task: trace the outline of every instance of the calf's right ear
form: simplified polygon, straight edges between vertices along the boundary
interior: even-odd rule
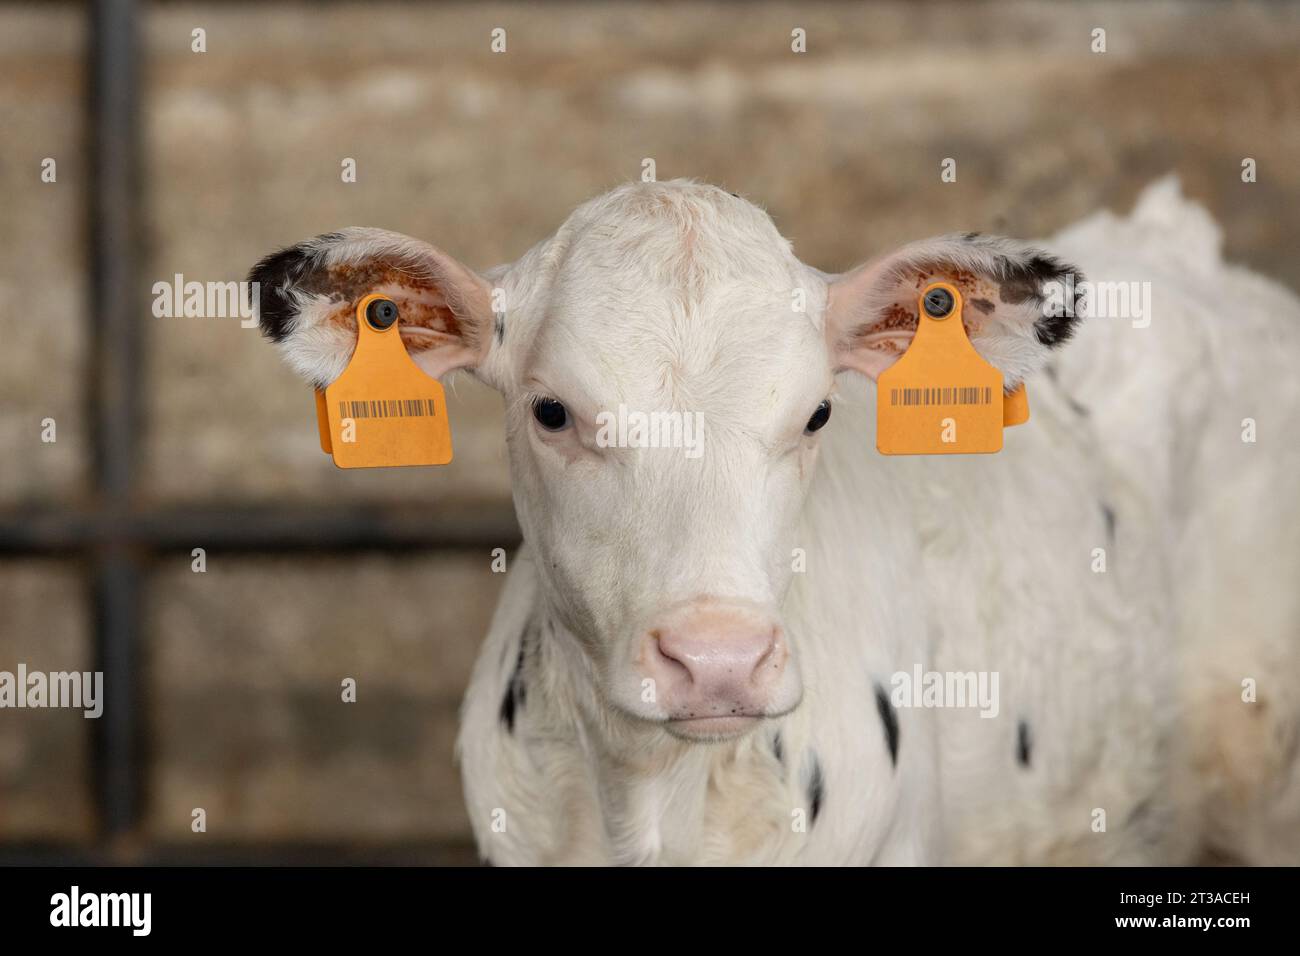
[[[831,280],[828,289],[826,331],[836,367],[857,370],[874,380],[907,350],[918,327],[918,297],[930,281],[949,281],[961,291],[965,300],[963,322],[972,345],[984,359],[1001,371],[1008,391],[1046,364],[1052,352],[1070,337],[1083,311],[1081,296],[1086,283],[1078,269],[1039,249],[1016,240],[967,233],[914,242]]]
[[[397,233],[372,228],[352,227],[314,238],[264,257],[251,271],[249,277],[263,332],[276,343],[289,364],[312,384],[322,389],[344,372],[357,342],[356,304],[369,293],[382,294],[398,304],[400,336],[414,362],[435,379],[457,368],[475,368],[485,359],[492,345],[494,321],[490,285],[484,278],[430,244]]]

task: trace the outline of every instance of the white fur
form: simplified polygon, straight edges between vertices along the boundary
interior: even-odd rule
[[[505,334],[474,371],[505,394],[515,502],[525,537],[466,694],[459,746],[470,818],[483,856],[495,863],[1181,863],[1209,850],[1247,860],[1300,861],[1300,772],[1297,768],[1300,500],[1297,493],[1300,305],[1286,289],[1221,263],[1214,225],[1167,182],[1149,190],[1130,219],[1094,216],[1050,245],[1091,277],[1151,280],[1156,305],[1150,328],[1097,318],[1056,354],[1055,377],[1038,372],[1050,356],[1034,336],[1032,309],[1000,307],[973,341],[1013,381],[1026,377],[1033,416],[995,456],[885,458],[873,451],[874,387],[854,372],[833,376],[845,327],[869,318],[915,261],[937,256],[997,278],[1000,256],[1026,255],[1027,246],[998,239],[909,247],[876,271],[831,278],[800,263],[762,210],[711,187],[679,182],[625,186],[578,209],[553,237],[490,277],[506,294]],[[706,594],[742,600],[780,612],[795,661],[783,690],[800,704],[737,740],[692,744],[667,733],[655,704],[640,699],[635,639],[662,608]],[[891,763],[876,690],[919,663],[925,670],[998,672],[999,716],[984,720],[973,710],[898,709],[899,759]],[[662,449],[597,449],[589,437],[594,413],[618,406],[699,411],[706,419],[705,453],[698,462]],[[529,400],[538,394],[563,400],[579,425],[552,435],[533,423]],[[834,389],[833,420],[814,439],[800,434],[809,413]],[[501,709],[512,681],[524,689],[508,725]],[[1259,443],[1241,443],[1243,417],[1259,420]],[[1241,702],[1241,679],[1258,680],[1259,703]],[[813,763],[822,777],[819,813],[812,822]],[[1022,722],[1032,744],[1028,766],[1017,757]],[[807,314],[790,310],[792,289],[807,293]],[[1091,570],[1096,547],[1107,549],[1107,573]],[[806,552],[806,573],[792,573],[792,550]],[[1115,515],[1115,541],[1107,540],[1106,509]]]

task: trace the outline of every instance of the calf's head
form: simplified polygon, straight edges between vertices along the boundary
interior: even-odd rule
[[[1015,386],[1070,330],[1071,316],[1044,315],[1043,283],[1061,280],[1071,268],[1019,243],[969,234],[916,243],[841,276],[828,276],[800,263],[763,210],[711,185],[676,182],[625,185],[578,208],[556,233],[511,265],[476,274],[433,245],[377,229],[351,228],[304,242],[263,259],[249,277],[260,285],[261,326],[300,373],[322,387],[345,369],[356,339],[353,307],[368,292],[386,293],[400,306],[400,334],[414,360],[433,377],[464,368],[503,393],[516,509],[539,570],[543,601],[579,652],[597,699],[620,715],[690,739],[728,738],[799,703],[798,635],[787,632],[779,611],[789,584],[797,524],[830,411],[835,373],[848,369],[875,377],[904,351],[917,324],[916,294],[933,277],[961,286],[969,306],[965,319],[973,344]]]

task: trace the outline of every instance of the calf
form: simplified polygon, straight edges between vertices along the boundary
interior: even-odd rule
[[[495,863],[684,863],[1181,862],[1210,842],[1278,848],[1274,835],[1223,824],[1253,800],[1273,830],[1296,821],[1296,704],[1271,691],[1267,713],[1238,700],[1243,678],[1296,677],[1298,514],[1295,453],[1278,434],[1300,415],[1295,374],[1276,356],[1297,344],[1295,298],[1224,270],[1215,251],[1188,250],[1209,227],[1163,186],[1129,224],[1107,219],[1061,241],[1074,257],[1160,281],[1170,296],[1144,338],[1127,322],[1093,320],[1069,360],[1078,311],[1046,308],[1047,291],[1083,281],[1067,261],[1019,242],[969,233],[914,243],[840,276],[804,266],[761,208],[713,186],[677,181],[626,185],[588,203],[514,264],[479,275],[430,244],[376,229],[350,228],[272,254],[256,266],[262,326],[297,370],[320,387],[341,374],[355,342],[354,302],[373,291],[398,302],[401,336],[416,363],[435,378],[462,368],[503,393],[514,499],[524,538],[471,679],[459,743],[469,813],[483,858]],[[994,456],[883,458],[873,450],[874,379],[906,350],[917,324],[917,292],[935,278],[962,289],[969,339],[1012,387],[1029,380],[1034,418]],[[703,427],[698,452],[603,440],[612,410],[697,416]],[[978,709],[907,693],[907,676],[935,674],[997,691]],[[1241,336],[1221,324],[1232,281],[1284,317],[1253,317]],[[1278,428],[1268,449],[1239,447],[1233,422],[1253,414]],[[1253,549],[1255,577],[1222,580]],[[1252,505],[1267,494],[1273,516]]]

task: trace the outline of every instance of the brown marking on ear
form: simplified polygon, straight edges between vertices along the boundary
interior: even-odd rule
[[[888,336],[892,332],[901,333],[915,330],[918,323],[918,314],[900,303],[890,303],[881,312],[877,320],[861,324],[849,334],[849,348],[864,348],[883,353],[896,354],[904,351],[895,338]]]
[[[947,281],[956,286],[966,300],[975,304],[973,300],[978,299],[982,300],[982,304],[978,306],[983,313],[988,314],[994,309],[990,298],[998,291],[998,287],[983,275],[951,266],[940,264],[935,268],[923,274],[923,280],[919,288],[935,280]]]
[[[870,326],[871,331],[884,331],[894,329],[905,329],[914,330],[918,323],[918,314],[899,303],[892,303],[883,310],[879,319]]]
[[[999,284],[999,300],[1010,305],[1019,305],[1028,300],[1040,298],[1040,293],[1034,282],[1020,277],[1006,280]]]
[[[399,323],[401,328],[421,328],[459,339],[462,334],[462,325],[454,313],[445,303],[419,300],[406,300],[399,303]]]
[[[955,285],[964,293],[971,291],[978,280],[976,275],[967,271],[955,269],[947,272],[948,280]]]
[[[994,298],[1000,290],[998,284],[981,274],[942,262],[909,267],[893,275],[892,287],[880,290],[893,299],[877,308],[870,319],[853,328],[843,340],[845,350],[894,356],[904,353],[910,344],[910,333],[914,333],[918,325],[917,299],[924,288],[934,281],[945,281],[955,286],[971,307],[963,309],[962,322],[968,338],[973,339],[978,336],[996,310]]]
[[[332,298],[357,301],[371,290],[382,285],[395,286],[417,293],[437,292],[436,288],[430,280],[413,275],[409,272],[381,259],[376,259],[357,263],[339,264],[315,271],[305,278],[301,286],[309,292],[328,295]]]
[[[896,337],[890,337],[887,333],[915,332],[920,318],[910,298],[906,304],[901,301],[892,302],[883,307],[874,319],[857,327],[850,335],[850,342],[859,347],[863,347],[879,352],[894,354],[904,351]],[[979,332],[983,326],[980,314],[989,316],[994,310],[993,303],[977,294],[987,291],[991,294],[992,286],[979,276],[959,270],[945,270],[932,272],[917,272],[914,283],[918,292],[931,282],[938,280],[948,281],[959,287],[974,309],[963,311],[963,325],[969,338]]]
[[[399,332],[408,351],[422,351],[448,342],[463,341],[464,329],[460,320],[448,305],[439,289],[432,282],[383,261],[369,261],[364,263],[335,265],[310,274],[300,286],[307,292],[325,295],[344,306],[331,312],[327,320],[331,325],[350,326],[355,322],[355,305],[366,295],[373,292],[392,294],[399,308]],[[406,331],[415,328],[428,330],[432,335]]]

